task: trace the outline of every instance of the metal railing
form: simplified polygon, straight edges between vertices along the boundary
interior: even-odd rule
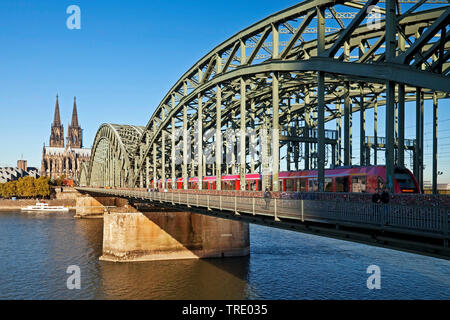
[[[384,137],[377,137],[377,140],[375,144],[375,137],[373,136],[366,136],[365,139],[365,143],[371,145],[386,145],[386,138]],[[413,148],[415,144],[415,139],[404,139],[404,146]],[[398,139],[395,139],[395,144],[398,145]]]
[[[450,207],[436,206],[413,206],[393,204],[378,204],[370,202],[364,202],[333,200],[315,200],[274,198],[270,199],[214,194],[198,194],[178,192],[167,192],[141,191],[122,189],[85,188],[76,188],[81,191],[91,192],[114,196],[168,203],[175,205],[204,208],[210,211],[214,209],[229,211],[236,215],[243,214],[250,214],[256,216],[269,216],[278,221],[282,219],[330,223],[338,225],[349,225],[380,229],[380,228],[402,233],[436,237],[449,239],[449,229]]]

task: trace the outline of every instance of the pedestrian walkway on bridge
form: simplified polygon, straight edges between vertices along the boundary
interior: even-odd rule
[[[149,202],[158,205],[231,219],[264,224],[275,227],[286,227],[293,230],[304,231],[309,228],[322,228],[323,235],[340,237],[351,240],[358,240],[362,242],[374,242],[383,245],[391,243],[401,246],[406,250],[418,250],[450,259],[449,237],[450,206],[447,202],[449,197],[443,196],[441,200],[436,197],[437,201],[429,202],[430,196],[425,195],[421,196],[400,195],[391,203],[386,204],[372,203],[369,194],[349,194],[307,193],[300,195],[298,199],[283,198],[276,194],[271,198],[268,207],[263,197],[240,196],[238,192],[224,194],[219,192],[177,191],[160,192],[135,189],[119,189],[78,187],[78,191],[96,195],[120,197],[139,202]]]

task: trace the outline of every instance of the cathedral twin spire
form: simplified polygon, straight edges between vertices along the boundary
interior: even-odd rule
[[[54,117],[53,125],[51,126],[59,126],[61,125],[60,116],[59,104],[58,99],[58,95],[56,95],[56,101]]]
[[[73,111],[72,116],[72,121],[71,126],[73,127],[77,127],[79,126],[78,123],[77,106],[76,103],[76,97],[74,97]]]
[[[76,101],[76,97],[74,97],[74,100],[72,116],[72,123],[68,126],[67,143],[67,147],[78,148],[82,148],[82,130],[78,122],[77,108]],[[56,97],[56,103],[55,107],[54,118],[51,129],[50,143],[50,147],[57,147],[64,148],[64,131],[63,126],[61,123],[59,104],[58,95]]]

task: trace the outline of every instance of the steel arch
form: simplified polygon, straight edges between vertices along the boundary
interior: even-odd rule
[[[86,170],[85,178],[87,185],[93,186],[110,187],[115,186],[120,187],[127,186],[128,179],[133,176],[133,171],[134,159],[133,155],[136,151],[140,137],[143,132],[143,127],[129,125],[107,124],[102,124],[98,130],[94,140],[91,158]]]
[[[88,186],[88,177],[87,179],[89,168],[88,170],[88,165],[86,162],[82,162],[81,165],[80,173],[80,177],[78,183],[78,185],[83,187],[84,186]]]
[[[219,134],[228,127],[239,128],[241,140],[245,140],[244,130],[251,127],[261,134],[264,130],[289,131],[293,135],[308,137],[310,128],[317,128],[317,140],[319,180],[323,180],[325,156],[324,136],[325,122],[339,118],[339,133],[343,117],[345,131],[343,164],[351,164],[348,131],[348,120],[354,112],[385,105],[388,111],[386,121],[388,176],[393,172],[394,124],[393,116],[394,102],[404,106],[404,102],[416,100],[418,105],[425,99],[447,98],[450,93],[449,35],[450,6],[444,1],[360,1],[312,0],[305,1],[270,16],[237,33],[212,50],[197,62],[176,82],[157,107],[140,136],[140,140],[131,152],[128,166],[134,173],[126,176],[129,186],[148,186],[151,179],[166,178],[169,170],[173,178],[180,175],[187,178],[187,164],[174,165],[174,144],[166,146],[167,136],[173,135],[176,129],[192,127],[194,121],[201,118],[198,135],[214,127]],[[239,166],[241,182],[245,182],[245,172],[263,168],[261,160],[247,168],[247,146],[242,143],[239,158],[244,165]],[[274,190],[278,189],[277,174],[279,167],[279,147],[291,143],[280,140],[282,133],[274,135]],[[206,170],[200,153],[196,165],[191,165],[192,172],[196,170],[200,181]],[[333,19],[334,27],[325,27],[325,13]],[[219,161],[214,169],[219,181],[223,164]],[[167,146],[171,150],[172,165],[165,161]],[[381,15],[374,26],[369,14],[374,12]],[[400,3],[412,3],[402,13]],[[404,137],[398,139],[399,148],[404,148]],[[337,14],[342,10],[354,10],[347,15]],[[380,3],[385,3],[384,7],[373,7]],[[183,143],[183,156],[187,149]],[[298,127],[299,120],[304,127]],[[436,6],[429,8],[431,2]]]

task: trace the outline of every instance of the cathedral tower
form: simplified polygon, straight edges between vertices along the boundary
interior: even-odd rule
[[[50,177],[53,179],[64,177],[72,180],[77,181],[81,170],[82,164],[90,162],[90,149],[82,148],[82,130],[79,124],[77,111],[76,98],[74,98],[72,120],[68,125],[67,142],[65,145],[63,127],[61,122],[58,97],[57,95],[53,124],[51,126],[50,146],[43,146],[41,169],[41,175]]]
[[[77,148],[82,148],[82,130],[78,122],[77,108],[76,101],[76,97],[74,97],[73,111],[72,116],[72,121],[70,126],[69,124],[67,139],[67,145],[68,147]]]
[[[54,120],[51,127],[50,146],[51,147],[64,147],[64,131],[60,118],[59,104],[58,99],[58,94],[56,97],[56,103],[54,115]]]

